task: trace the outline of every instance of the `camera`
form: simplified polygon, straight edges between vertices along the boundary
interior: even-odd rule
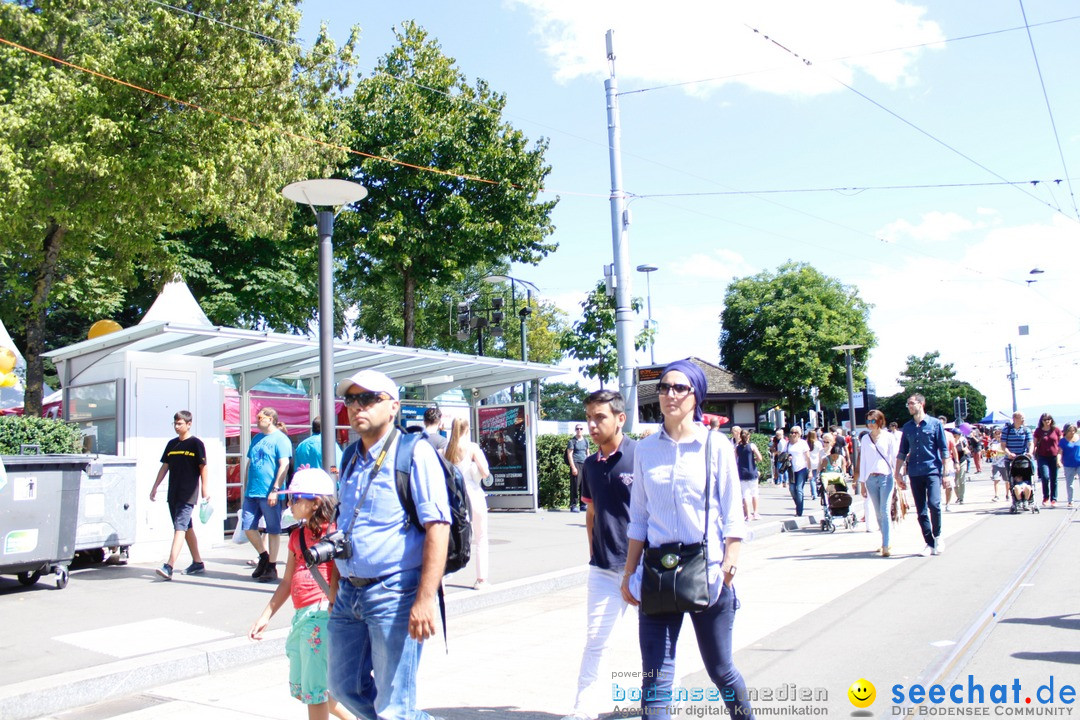
[[[324,563],[334,559],[348,559],[352,557],[352,546],[350,541],[343,531],[338,530],[325,536],[305,551],[304,556],[309,566]]]

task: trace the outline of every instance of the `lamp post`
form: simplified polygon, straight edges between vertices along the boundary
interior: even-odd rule
[[[850,429],[853,433],[856,425],[855,416],[852,367],[852,358],[851,351],[863,347],[862,345],[850,344],[831,347],[836,351],[844,351],[846,358],[847,388],[848,394],[849,416]]]
[[[528,359],[527,330],[527,320],[532,312],[530,305],[533,290],[539,295],[539,290],[536,285],[528,281],[502,274],[497,274],[484,277],[483,281],[495,284],[509,281],[511,285],[512,308],[516,311],[520,319],[520,332],[521,360],[526,363]],[[527,294],[525,304],[520,310],[516,310],[516,286],[519,282],[525,289]],[[523,398],[526,404],[529,399],[528,381],[523,386]]]
[[[647,307],[648,327],[650,331],[649,339],[650,353],[650,364],[655,365],[654,343],[653,324],[651,309],[651,291],[650,276],[652,272],[658,270],[657,266],[650,264],[637,265],[637,271],[646,274],[647,290]]]
[[[280,190],[284,197],[300,204],[308,205],[316,215],[319,238],[319,290],[320,412],[322,424],[322,468],[329,472],[336,462],[335,442],[336,426],[333,351],[333,249],[332,242],[334,219],[344,206],[364,199],[369,194],[365,187],[355,182],[339,179],[311,179],[293,183]]]

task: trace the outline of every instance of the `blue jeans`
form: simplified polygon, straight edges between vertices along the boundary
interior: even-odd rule
[[[1037,464],[1039,477],[1042,483],[1042,498],[1044,502],[1050,500],[1057,501],[1058,471],[1057,456],[1046,456],[1036,455]]]
[[[700,653],[710,678],[720,691],[731,717],[753,719],[753,713],[748,701],[744,679],[734,666],[732,648],[732,632],[735,613],[739,605],[734,588],[722,585],[720,596],[714,604],[701,612],[689,613],[695,632]],[[684,617],[683,613],[653,615],[639,614],[639,641],[643,664],[642,715],[650,720],[669,720],[672,716],[669,711],[672,701],[676,647]]]
[[[331,695],[358,717],[367,720],[389,717],[413,720],[427,720],[431,716],[415,707],[417,672],[422,646],[408,635],[408,621],[419,583],[420,569],[401,572],[364,588],[356,588],[342,578],[328,625],[328,677]]]
[[[804,507],[804,485],[807,479],[809,472],[809,468],[793,471],[793,477],[789,485],[789,491],[795,503],[796,514],[797,518],[802,516]]]
[[[811,499],[817,499],[817,485],[820,474],[820,470],[814,469],[810,471],[808,484],[809,484]]]
[[[895,481],[893,475],[872,473],[866,479],[865,483],[868,494],[875,509],[882,537],[882,547],[890,547],[890,500]]]
[[[940,536],[941,530],[941,476],[936,474],[924,476],[908,476],[918,514],[919,525],[925,541],[928,546],[932,548],[936,546],[936,538]]]

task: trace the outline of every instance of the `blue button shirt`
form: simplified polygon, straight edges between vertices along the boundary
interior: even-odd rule
[[[423,556],[424,532],[410,524],[397,492],[394,472],[396,447],[390,451],[375,478],[368,479],[389,433],[365,452],[358,445],[355,458],[343,479],[340,494],[340,513],[337,525],[344,530],[349,527],[358,502],[370,482],[371,486],[365,498],[350,535],[353,551],[353,558],[335,560],[342,577],[375,578],[421,567]],[[410,481],[419,521],[423,525],[432,522],[450,523],[451,519],[448,496],[442,468],[434,449],[429,443],[420,442],[415,445]]]
[[[906,460],[908,476],[922,477],[942,474],[943,458],[949,457],[948,446],[942,423],[934,417],[925,416],[921,423],[916,424],[913,419],[905,423],[901,431],[901,435],[898,459]]]

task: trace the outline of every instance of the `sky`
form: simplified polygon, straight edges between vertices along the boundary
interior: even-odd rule
[[[716,363],[724,292],[731,279],[773,270],[788,260],[807,263],[853,287],[873,306],[869,324],[879,340],[865,369],[879,396],[891,394],[907,357],[937,350],[958,375],[987,395],[989,409],[1011,411],[1006,345],[1014,348],[1018,405],[1029,413],[1069,404],[1080,417],[1077,366],[1080,362],[1080,309],[1076,302],[1080,263],[1080,87],[1073,76],[1080,63],[1080,7],[1066,0],[905,3],[892,0],[774,0],[660,3],[554,0],[477,0],[467,3],[306,0],[301,38],[310,43],[322,21],[340,41],[354,24],[362,28],[358,60],[365,75],[393,45],[394,24],[414,19],[429,31],[472,83],[481,78],[508,97],[504,119],[533,139],[548,138],[546,196],[560,197],[553,216],[558,249],[536,266],[514,266],[512,275],[532,282],[575,319],[581,302],[613,260],[605,82],[609,76],[604,33],[612,28],[620,105],[623,188],[630,196],[629,265],[656,264],[649,283],[658,363],[693,355]],[[634,272],[632,293],[646,298],[646,278]]]

